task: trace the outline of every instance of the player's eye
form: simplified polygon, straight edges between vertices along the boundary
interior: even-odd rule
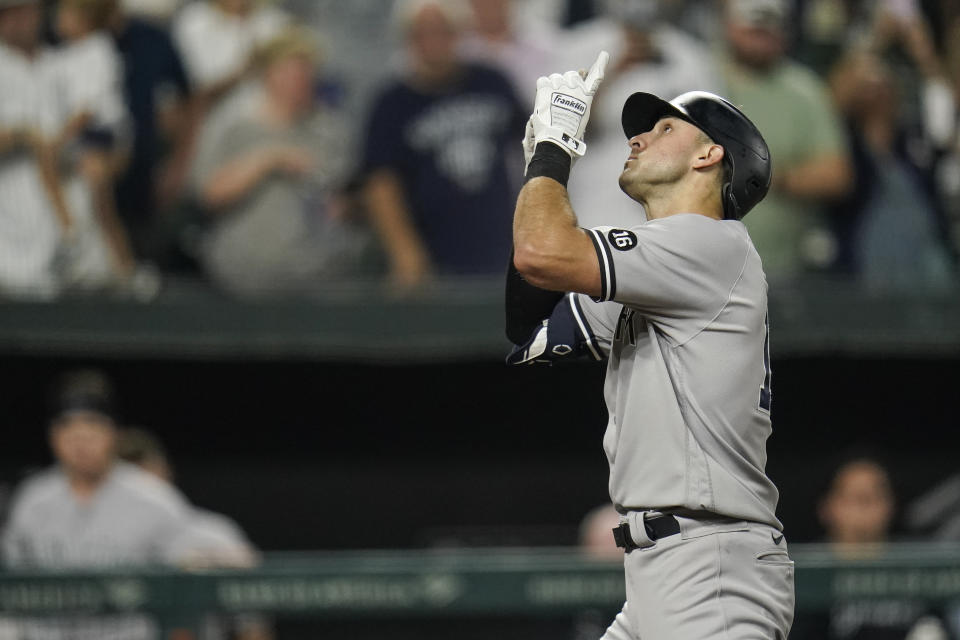
[[[668,124],[664,124],[662,130],[665,133],[671,131],[672,131],[672,125]]]

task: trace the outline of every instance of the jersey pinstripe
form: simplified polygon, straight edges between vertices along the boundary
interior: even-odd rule
[[[56,292],[57,284],[52,267],[60,236],[58,225],[32,153],[28,149],[16,148],[0,155],[0,293],[17,296],[49,296]],[[6,131],[29,130],[51,133],[56,125],[56,105],[53,100],[55,81],[54,61],[49,52],[44,51],[31,59],[0,43],[0,128]]]

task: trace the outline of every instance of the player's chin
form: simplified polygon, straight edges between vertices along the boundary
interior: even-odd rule
[[[621,191],[634,200],[639,202],[642,201],[641,191],[639,182],[636,178],[636,174],[633,172],[624,170],[620,176],[618,181]]]

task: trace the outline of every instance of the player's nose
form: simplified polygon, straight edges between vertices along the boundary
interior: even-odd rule
[[[639,152],[646,148],[647,144],[646,138],[644,134],[640,133],[628,139],[628,144],[632,151]]]

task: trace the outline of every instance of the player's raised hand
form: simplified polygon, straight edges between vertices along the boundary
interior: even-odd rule
[[[582,156],[586,148],[583,138],[589,118],[592,101],[603,78],[609,55],[606,51],[601,51],[593,65],[585,75],[576,71],[569,71],[563,74],[557,73],[538,79],[534,113],[530,118],[536,143],[547,141],[557,144],[574,158]]]
[[[524,155],[524,172],[526,175],[526,169],[529,165],[535,151],[536,141],[533,124],[533,115],[526,123],[524,136],[521,142]]]

